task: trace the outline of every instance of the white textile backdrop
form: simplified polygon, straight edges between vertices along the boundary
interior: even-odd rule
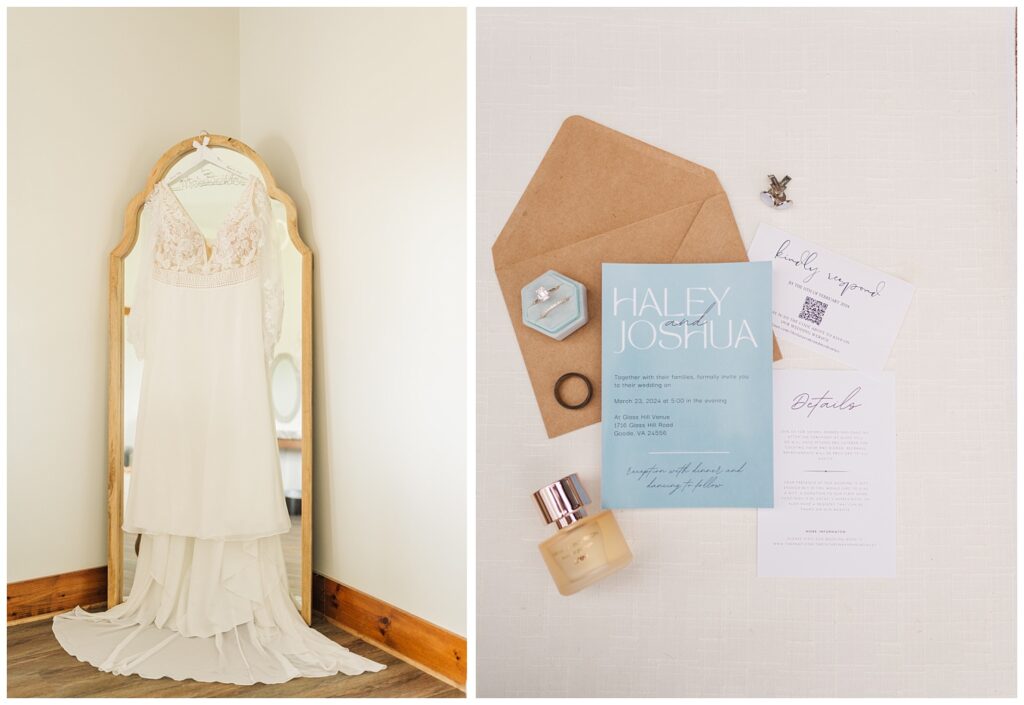
[[[478,691],[481,696],[865,696],[1012,695],[1015,691],[1015,310],[1014,10],[483,10],[478,16]],[[537,487],[575,470],[597,496],[600,470],[600,426],[547,440],[494,273],[489,250],[564,117],[579,113],[713,169],[726,189],[746,243],[762,221],[910,281],[918,290],[887,367],[896,373],[898,577],[854,580],[760,579],[755,575],[756,519],[754,510],[622,511],[616,514],[636,556],[632,567],[568,599],[558,595],[535,546],[552,532],[543,524],[529,494]],[[791,175],[792,210],[776,213],[758,201],[768,173]],[[834,368],[840,365],[784,341],[782,367]]]

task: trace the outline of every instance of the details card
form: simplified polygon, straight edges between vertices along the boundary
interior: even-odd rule
[[[772,507],[772,396],[771,267],[767,262],[718,264],[604,264],[602,287],[602,506],[614,508],[667,507]]]
[[[895,536],[896,530],[894,396],[893,374],[884,372],[878,377],[852,371],[777,370],[774,374],[774,465],[775,507],[758,511],[758,575],[800,577],[886,577],[895,575]]]
[[[808,346],[855,368],[870,371],[880,371],[885,365],[912,298],[914,288],[911,284],[839,255],[823,250],[773,227],[761,224],[748,251],[750,260],[773,262],[773,324],[778,335]]]

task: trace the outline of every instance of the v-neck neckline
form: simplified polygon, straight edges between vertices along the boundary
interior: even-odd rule
[[[213,251],[217,246],[224,230],[230,223],[238,207],[249,197],[249,193],[254,186],[257,179],[256,175],[251,175],[247,184],[221,221],[213,235],[212,242],[208,241],[205,235],[189,211],[182,203],[177,195],[166,182],[162,181],[159,184],[169,192],[177,208],[186,219],[196,235],[202,240],[203,245],[204,265],[208,265],[211,259]]]

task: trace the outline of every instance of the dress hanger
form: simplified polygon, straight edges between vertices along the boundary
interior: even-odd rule
[[[220,185],[244,185],[248,183],[248,179],[245,174],[227,164],[209,145],[209,133],[204,130],[200,134],[198,139],[191,142],[196,151],[184,159],[191,159],[191,164],[185,169],[167,182],[168,187],[179,187],[175,190],[185,190],[207,186]],[[214,169],[219,170],[220,174],[215,173]]]

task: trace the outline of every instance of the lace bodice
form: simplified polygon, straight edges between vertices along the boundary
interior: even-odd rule
[[[208,253],[205,237],[195,221],[169,186],[162,181],[156,184],[146,202],[148,221],[141,238],[142,263],[128,327],[128,340],[133,344],[140,359],[144,357],[144,328],[149,282],[154,280],[174,286],[194,288],[212,288],[236,284],[260,276],[263,301],[265,355],[269,363],[280,333],[283,305],[283,295],[278,246],[269,199],[262,181],[254,175],[218,228]]]
[[[260,180],[253,177],[218,229],[208,256],[204,236],[172,190],[161,181],[157,184],[148,202],[155,207],[158,223],[154,253],[155,264],[161,271],[200,275],[211,275],[245,268],[256,262],[263,244],[263,223],[268,219],[270,207],[268,198]],[[215,278],[207,284],[217,286],[219,278]]]

